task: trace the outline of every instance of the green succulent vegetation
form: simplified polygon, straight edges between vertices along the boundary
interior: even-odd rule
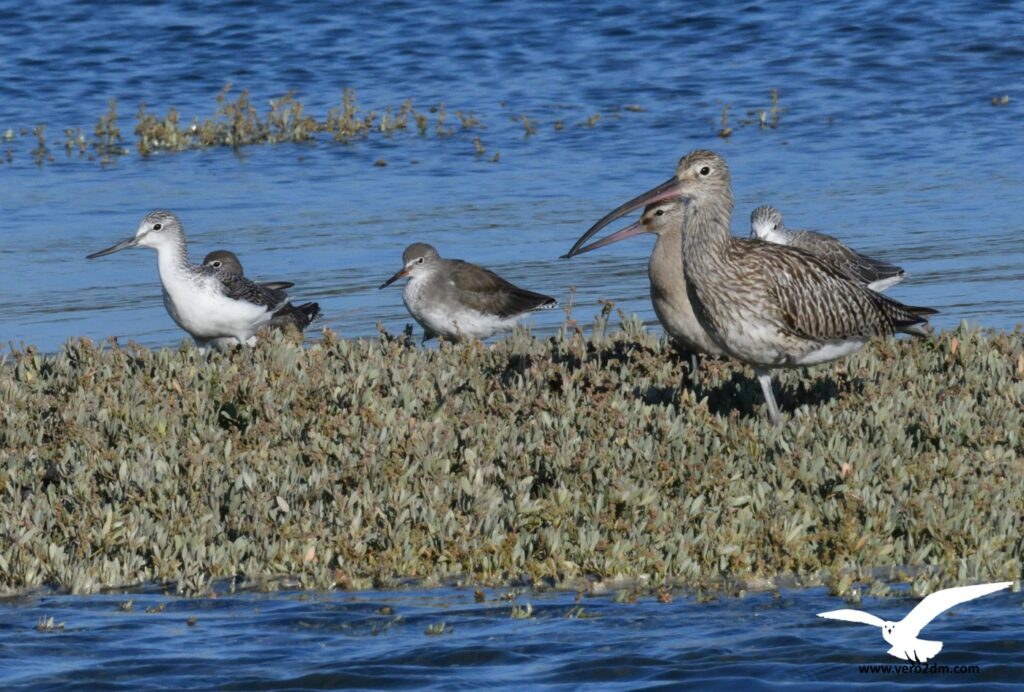
[[[364,588],[402,583],[529,584],[568,588],[628,582],[668,600],[671,588],[725,591],[823,582],[847,597],[859,593],[858,582],[881,594],[892,579],[912,580],[918,592],[953,582],[1020,578],[1024,527],[1024,332],[985,333],[963,327],[929,339],[878,342],[835,366],[777,375],[787,427],[769,425],[755,380],[735,363],[708,362],[700,393],[677,387],[685,360],[633,319],[609,332],[605,311],[589,337],[571,320],[549,340],[519,330],[503,341],[420,349],[405,335],[346,341],[329,332],[308,347],[280,334],[232,354],[203,354],[190,345],[157,350],[72,339],[56,355],[13,349],[0,362],[0,591],[48,587],[84,593],[156,582],[183,593],[206,593],[214,580],[241,579],[272,588],[283,582],[305,588]]]

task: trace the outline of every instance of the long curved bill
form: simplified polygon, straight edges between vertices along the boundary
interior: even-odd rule
[[[642,234],[646,231],[641,221],[638,221],[610,235],[595,242],[575,250],[574,255],[578,255],[606,246],[624,239]]]
[[[594,235],[606,226],[622,216],[640,207],[653,203],[669,199],[677,199],[681,197],[680,184],[676,177],[672,177],[667,181],[621,205],[604,216],[581,236],[570,250],[561,258],[570,258],[582,252],[581,247]],[[596,244],[590,250],[600,246]]]
[[[390,285],[400,279],[408,275],[408,271],[406,267],[397,272],[385,282],[379,286],[379,290],[384,288]]]
[[[135,247],[137,244],[137,237],[131,237],[133,238],[126,239],[108,248],[91,254],[86,257],[88,259],[92,259],[111,254],[124,249]]]

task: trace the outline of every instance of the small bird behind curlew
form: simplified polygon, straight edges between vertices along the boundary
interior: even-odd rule
[[[812,230],[790,230],[785,227],[781,212],[775,207],[764,205],[755,209],[751,215],[751,237],[778,244],[800,248],[820,258],[828,264],[876,291],[882,291],[905,280],[907,274],[901,267],[874,259],[853,250],[832,236]]]

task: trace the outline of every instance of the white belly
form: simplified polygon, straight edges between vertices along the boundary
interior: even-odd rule
[[[807,352],[796,360],[796,365],[813,365],[833,361],[847,356],[861,349],[866,343],[867,339],[851,339],[842,341],[829,342]]]
[[[730,355],[756,366],[775,367],[792,367],[813,365],[830,362],[847,356],[861,349],[868,340],[864,338],[854,338],[821,343],[810,340],[781,334],[776,326],[754,314],[749,313],[727,323],[723,336]]]
[[[457,341],[471,339],[485,339],[498,332],[511,330],[522,315],[503,317],[484,313],[459,305],[444,305],[426,299],[422,293],[423,282],[414,278],[407,283],[403,292],[403,300],[411,315],[427,332],[426,336],[439,335],[450,341]]]
[[[269,322],[273,315],[266,307],[231,299],[216,291],[209,282],[214,279],[205,279],[199,285],[189,278],[175,277],[168,280],[161,276],[164,290],[163,295],[166,308],[173,320],[183,329],[199,341],[230,336],[247,343],[263,325]]]

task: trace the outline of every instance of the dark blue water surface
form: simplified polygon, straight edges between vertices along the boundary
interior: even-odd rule
[[[89,689],[98,685],[127,689],[162,688],[291,689],[358,687],[524,688],[528,686],[677,687],[752,689],[782,687],[812,690],[884,683],[912,686],[1019,685],[1024,667],[1020,595],[1003,592],[961,606],[931,622],[921,636],[944,642],[943,651],[930,662],[946,670],[881,671],[861,670],[866,665],[910,665],[889,655],[878,627],[818,619],[815,613],[848,606],[820,589],[795,592],[763,593],[699,604],[690,596],[663,603],[649,596],[624,604],[610,595],[579,598],[572,593],[522,593],[507,601],[508,591],[488,591],[479,604],[472,589],[444,589],[344,594],[298,593],[253,594],[201,599],[178,599],[155,595],[53,596],[25,598],[0,605],[0,685]],[[917,599],[866,599],[861,607],[885,619],[901,620]],[[36,626],[43,618],[64,629],[41,631]],[[131,612],[121,609],[131,599]]]
[[[646,261],[653,239],[636,239],[569,261],[557,259],[590,224],[623,200],[669,177],[679,156],[698,146],[722,152],[732,168],[737,205],[733,232],[746,234],[749,210],[766,202],[781,207],[790,225],[832,232],[858,249],[904,266],[913,278],[890,292],[901,301],[939,308],[939,328],[964,320],[1009,329],[1024,316],[1024,118],[1024,11],[1018,3],[855,0],[819,7],[812,3],[559,2],[344,3],[331,10],[306,1],[119,4],[96,2],[0,2],[0,133],[13,129],[14,141],[0,141],[0,340],[31,343],[51,352],[70,336],[130,338],[154,346],[174,344],[183,336],[163,309],[154,253],[138,249],[87,263],[84,256],[132,234],[146,211],[167,207],[182,216],[194,260],[216,248],[234,249],[254,277],[295,281],[293,297],[321,302],[326,325],[346,336],[372,335],[378,321],[394,332],[408,323],[399,288],[375,288],[398,268],[405,244],[430,241],[444,254],[485,264],[513,281],[565,300],[574,286],[577,317],[590,318],[602,296],[654,323],[647,292]],[[856,663],[889,661],[877,630],[817,620],[814,612],[843,606],[817,590],[698,604],[691,599],[618,605],[608,597],[584,600],[589,619],[568,619],[572,594],[530,594],[534,618],[511,619],[509,603],[474,604],[471,591],[398,593],[237,595],[204,601],[136,595],[133,613],[116,607],[130,596],[32,597],[0,605],[0,686],[245,687],[606,683],[626,686],[689,682],[746,687],[796,681],[813,690],[828,684],[1018,682],[1024,677],[1023,617],[1018,595],[997,595],[938,621],[925,633],[948,642],[938,663],[981,665],[977,676],[882,676],[857,673]],[[210,118],[216,95],[227,81],[249,90],[259,110],[291,88],[319,120],[353,87],[362,109],[381,109],[410,97],[422,110],[438,103],[475,114],[483,126],[443,137],[402,132],[345,145],[329,141],[114,158],[108,165],[63,150],[63,128],[91,129],[114,97],[129,147],[137,108]],[[751,111],[769,108],[772,88],[782,109],[776,129],[741,124]],[[54,162],[33,162],[34,137],[19,132],[45,122]],[[550,333],[563,316],[552,310],[533,319],[537,332]],[[724,104],[730,104],[731,138],[716,136]],[[36,632],[42,615],[66,623],[63,632]],[[424,629],[443,620],[455,632],[429,637]],[[526,137],[518,114],[537,122],[537,134]],[[907,603],[870,604],[901,615]],[[478,159],[471,139],[479,136],[488,153]],[[166,602],[162,614],[143,610]]]
[[[350,336],[373,335],[377,321],[396,331],[408,323],[399,288],[375,288],[399,267],[402,248],[412,241],[430,241],[445,255],[483,263],[519,283],[564,299],[575,285],[577,316],[589,320],[602,296],[653,323],[644,262],[654,239],[640,238],[569,261],[557,259],[585,229],[611,207],[670,176],[678,156],[695,147],[714,148],[728,157],[738,203],[733,232],[746,234],[750,209],[765,202],[781,207],[791,227],[816,227],[908,269],[913,279],[891,292],[902,301],[939,308],[940,328],[965,320],[1004,329],[1024,320],[1024,151],[1019,136],[1024,108],[1024,44],[1020,39],[1021,7],[1015,3],[850,1],[825,7],[799,2],[729,4],[658,2],[591,4],[514,2],[348,3],[330,10],[304,2],[123,4],[92,2],[0,3],[0,132],[46,122],[55,162],[36,166],[31,134],[0,145],[13,159],[0,162],[0,339],[54,349],[70,336],[120,336],[152,345],[174,344],[183,336],[162,308],[154,253],[141,249],[86,263],[83,256],[132,234],[146,211],[167,207],[182,216],[195,261],[214,248],[233,248],[256,278],[293,280],[295,298],[319,300],[328,326]],[[128,146],[139,105],[161,115],[174,105],[185,120],[213,116],[216,94],[227,81],[248,89],[260,111],[290,88],[320,120],[352,86],[363,109],[381,109],[409,97],[422,109],[439,103],[476,114],[484,129],[421,137],[413,130],[342,146],[323,136],[317,143],[122,157],[106,166],[64,151],[64,127],[92,128],[112,97],[117,99]],[[776,129],[739,125],[749,112],[768,108],[773,87],[783,109]],[[538,332],[550,332],[563,316],[556,310],[534,318]],[[727,141],[715,135],[724,103],[735,131]],[[526,138],[518,114],[537,122],[538,134]],[[488,153],[477,159],[472,137],[479,136]],[[592,129],[579,124],[595,113],[603,116]],[[1004,94],[1010,103],[994,107],[990,99]]]

